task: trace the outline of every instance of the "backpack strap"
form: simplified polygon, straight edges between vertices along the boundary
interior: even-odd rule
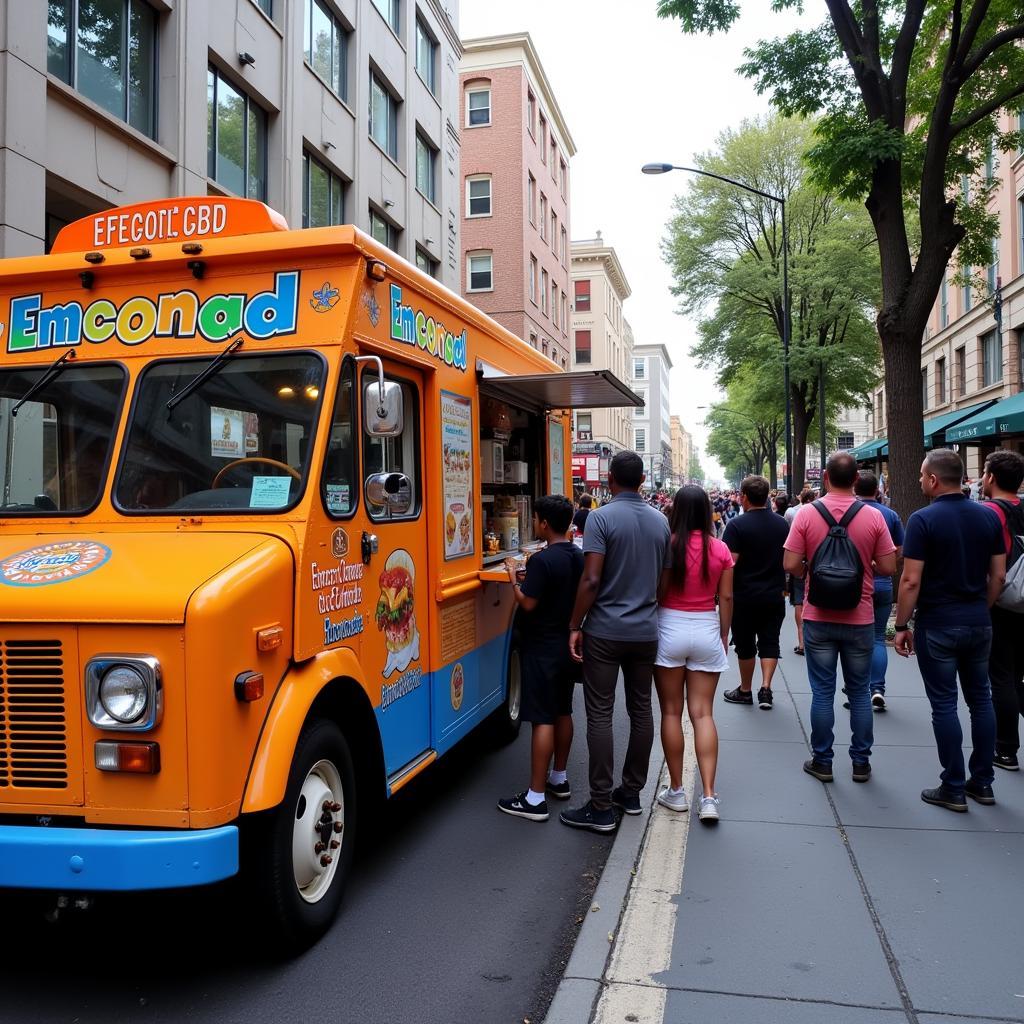
[[[839,523],[839,527],[847,528],[850,523],[860,510],[864,507],[864,503],[859,500],[855,499]]]
[[[839,525],[835,520],[821,499],[813,501],[813,506],[822,517],[830,529]]]
[[[1024,530],[1024,502],[1015,505],[1006,499],[995,498],[990,500],[1003,511],[1008,530],[1012,536],[1021,534]]]

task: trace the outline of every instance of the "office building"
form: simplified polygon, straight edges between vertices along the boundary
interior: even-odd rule
[[[673,475],[671,433],[671,418],[669,410],[670,373],[672,362],[666,346],[662,344],[638,345],[634,344],[629,364],[631,373],[630,384],[633,391],[644,400],[644,406],[633,410],[633,448],[644,460],[647,488],[659,489],[667,485]]]

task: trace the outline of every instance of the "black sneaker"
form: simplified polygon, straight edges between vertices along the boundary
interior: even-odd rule
[[[570,798],[571,794],[571,789],[568,780],[557,784],[547,781],[545,788],[546,793],[560,800],[566,800]]]
[[[752,706],[753,702],[753,696],[750,690],[744,691],[742,688],[738,687],[732,690],[728,690],[723,693],[725,701],[736,704]]]
[[[884,695],[879,692],[872,693],[871,701],[872,709],[877,712],[883,712],[887,710],[887,707]]]
[[[616,831],[618,824],[614,811],[610,808],[602,809],[593,808],[592,802],[589,801],[581,807],[561,812],[559,816],[561,822],[570,827],[588,830],[599,833],[611,833]]]
[[[992,788],[991,786],[978,783],[970,779],[965,786],[965,794],[980,804],[987,805],[993,805],[996,803]]]
[[[832,782],[834,778],[831,765],[813,760],[804,761],[803,770],[817,779],[822,782]]]
[[[773,694],[771,689],[767,687],[761,687],[758,692],[758,705],[760,709],[769,710],[773,708]]]
[[[993,765],[1008,771],[1020,771],[1019,762],[1017,756],[1013,754],[1007,754],[995,753]]]
[[[634,815],[638,815],[642,814],[639,794],[629,792],[624,787],[620,786],[614,789],[611,795],[611,801],[614,806],[622,810],[625,814]]]
[[[508,814],[539,822],[548,820],[549,814],[546,800],[537,805],[530,805],[526,799],[526,792],[524,791],[512,797],[500,799],[497,804],[498,809]]]
[[[861,763],[854,763],[852,769],[852,778],[854,782],[865,783],[871,778],[871,765],[867,762]]]
[[[955,795],[941,786],[936,788],[923,790],[920,798],[925,802],[937,806],[943,807],[952,811],[963,813],[969,811],[965,796]]]

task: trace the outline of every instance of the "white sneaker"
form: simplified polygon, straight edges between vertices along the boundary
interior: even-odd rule
[[[681,789],[677,792],[672,791],[667,787],[661,790],[657,797],[658,803],[676,812],[686,812],[689,808],[689,801],[685,791]]]
[[[711,824],[717,823],[720,817],[719,813],[720,799],[716,796],[702,796],[700,800],[699,813],[699,820],[706,823]]]

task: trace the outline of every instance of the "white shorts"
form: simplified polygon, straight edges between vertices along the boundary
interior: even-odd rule
[[[722,641],[719,615],[717,611],[691,612],[665,608],[658,608],[659,631],[658,650],[655,663],[659,667],[679,668],[684,667],[689,670],[712,673],[720,673],[728,668],[728,659]]]

